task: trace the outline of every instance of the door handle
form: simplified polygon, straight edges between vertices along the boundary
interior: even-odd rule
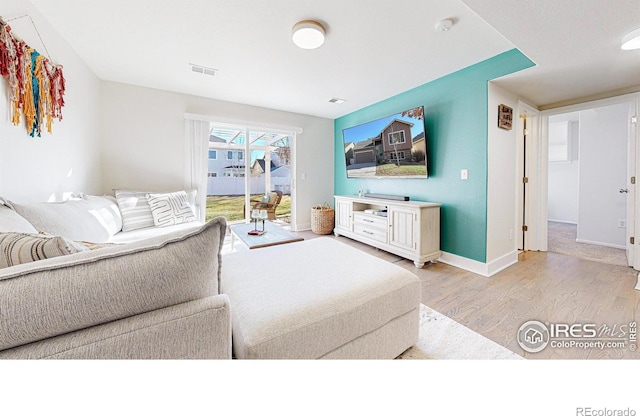
[[[627,189],[622,189],[622,187],[619,191],[619,193],[627,193],[630,191]]]

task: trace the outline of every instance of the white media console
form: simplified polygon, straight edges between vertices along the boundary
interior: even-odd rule
[[[440,203],[408,201],[352,196],[335,196],[335,223],[334,234],[351,238],[408,259],[412,260],[417,268],[422,268],[427,261],[435,262],[440,256]]]

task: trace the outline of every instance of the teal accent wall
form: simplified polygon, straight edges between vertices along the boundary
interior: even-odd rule
[[[487,216],[488,81],[533,66],[533,62],[515,48],[494,57],[334,120],[335,136],[335,169],[334,190],[337,195],[356,195],[361,188],[366,192],[409,196],[412,200],[442,203],[441,214],[441,250],[480,262],[486,262]],[[428,160],[429,179],[347,179],[341,130],[418,106],[424,106]],[[461,169],[469,169],[469,180],[460,180]]]

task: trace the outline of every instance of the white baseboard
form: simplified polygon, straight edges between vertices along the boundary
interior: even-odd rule
[[[584,243],[588,244],[601,246],[614,248],[626,250],[626,246],[613,244],[600,242],[593,241],[581,239],[576,239],[576,242],[580,243]]]
[[[307,231],[311,230],[311,223],[306,223],[304,224],[296,224],[295,230],[296,232]]]
[[[499,272],[518,262],[518,255],[517,251],[513,251],[489,263],[485,263],[470,259],[443,251],[439,261],[452,266],[460,268],[485,277],[490,277]]]
[[[515,251],[510,252],[495,260],[494,260],[487,264],[488,272],[489,276],[492,276],[497,273],[505,269],[518,262],[518,250],[513,250]]]

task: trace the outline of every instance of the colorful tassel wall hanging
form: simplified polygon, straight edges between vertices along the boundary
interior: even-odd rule
[[[48,132],[52,133],[52,124],[54,119],[62,120],[62,108],[64,104],[65,81],[62,70],[62,66],[54,64],[12,33],[11,27],[0,17],[0,74],[7,80],[11,105],[11,120],[14,125],[19,125],[23,117],[28,132],[31,137],[40,137],[43,124]]]

